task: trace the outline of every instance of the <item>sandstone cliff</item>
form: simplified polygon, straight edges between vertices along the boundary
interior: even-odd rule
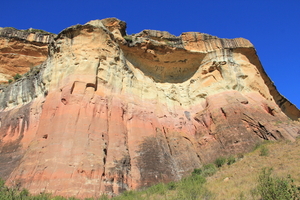
[[[207,34],[191,32],[183,33],[177,37],[166,32],[147,30],[130,36],[126,35],[126,24],[114,18],[91,21],[84,25],[71,26],[57,35],[49,46],[49,56],[44,63],[30,71],[26,77],[2,89],[0,95],[1,109],[0,118],[1,148],[0,161],[0,175],[5,178],[8,185],[18,184],[34,193],[49,192],[59,195],[85,197],[98,196],[103,193],[114,195],[126,190],[141,188],[159,182],[176,181],[187,175],[194,169],[214,160],[218,157],[250,151],[256,144],[264,140],[274,140],[287,139],[292,141],[300,134],[299,111],[293,104],[280,95],[263,69],[252,44],[247,39],[221,39]]]
[[[11,79],[17,74],[23,74],[27,72],[31,68],[40,64],[46,60],[48,52],[48,44],[53,40],[54,34],[49,33],[42,31],[33,29],[23,30],[19,30],[12,28],[0,28],[0,83],[6,82]]]

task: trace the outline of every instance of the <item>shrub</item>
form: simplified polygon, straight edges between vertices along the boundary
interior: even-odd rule
[[[177,189],[176,188],[177,194],[175,199],[204,199],[200,197],[208,196],[210,195],[206,188],[203,186],[206,181],[206,180],[203,176],[198,174],[195,174],[191,176],[183,179],[181,180],[179,185]]]
[[[20,193],[19,196],[25,198],[25,197],[29,196],[30,193],[29,192],[27,189],[23,189]]]
[[[253,151],[254,151],[260,148],[262,144],[260,143],[256,143],[253,149]]]
[[[231,155],[231,157],[230,155],[227,159],[227,164],[230,165],[236,162],[236,161],[235,157]]]
[[[10,79],[9,78],[8,83],[12,83],[13,81],[14,80]]]
[[[269,149],[265,146],[261,146],[260,149],[260,154],[258,155],[263,156],[268,156],[269,154]]]
[[[127,42],[132,42],[133,41],[132,36],[128,35],[127,35],[123,37]]]
[[[241,153],[238,153],[237,156],[238,159],[243,159],[244,157],[245,156]]]
[[[204,165],[202,168],[198,169],[194,169],[194,172],[193,170],[192,175],[203,175],[201,176],[206,177],[211,176],[216,173],[217,170],[214,164],[206,164],[208,165]]]
[[[177,186],[178,185],[174,182],[169,182],[167,185],[168,190],[175,190]]]
[[[202,168],[198,168],[200,169],[194,169],[194,172],[193,170],[192,175],[201,175],[202,173]]]
[[[21,78],[22,76],[21,75],[17,73],[14,77],[13,77],[15,81]]]
[[[220,157],[216,159],[214,163],[218,168],[222,167],[226,162],[226,158],[224,157]]]
[[[272,168],[263,168],[261,172],[258,177],[258,182],[257,191],[260,195],[262,199],[267,200],[285,200],[296,199],[300,199],[300,190],[293,183],[293,181],[289,175],[287,178],[272,177],[271,175],[272,171]]]

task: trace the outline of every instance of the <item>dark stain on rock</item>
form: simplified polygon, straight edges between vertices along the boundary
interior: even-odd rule
[[[164,147],[163,141],[158,138],[152,137],[147,137],[144,141],[140,146],[139,152],[137,152],[141,155],[137,158],[138,163],[138,167],[141,175],[140,184],[141,187],[146,187],[154,184],[160,182],[168,182],[174,180],[176,180],[177,176],[175,170],[174,172],[175,167],[170,154],[167,147]]]
[[[8,177],[14,169],[14,168],[18,166],[19,162],[23,156],[23,153],[20,147],[20,142],[22,139],[26,130],[30,124],[29,119],[30,108],[30,104],[27,104],[19,109],[18,112],[10,112],[12,111],[5,112],[1,112],[0,115],[1,119],[6,119],[2,120],[2,124],[0,128],[0,141],[1,139],[0,148],[0,177],[4,179],[8,178]],[[4,137],[14,137],[14,140],[3,142]]]

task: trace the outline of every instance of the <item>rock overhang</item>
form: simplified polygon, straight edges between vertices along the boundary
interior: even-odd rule
[[[5,171],[8,185],[17,179],[26,188],[35,193],[46,191],[59,195],[85,197],[96,197],[103,193],[113,196],[125,190],[140,188],[159,182],[175,181],[187,175],[194,169],[220,156],[249,151],[259,142],[265,140],[294,139],[299,133],[299,123],[289,120],[282,110],[282,106],[289,105],[284,100],[281,106],[275,104],[280,97],[268,82],[269,79],[263,70],[252,44],[246,39],[221,39],[201,33],[185,33],[177,37],[166,32],[154,31],[146,31],[126,38],[125,24],[114,18],[89,22],[84,25],[76,25],[63,30],[50,45],[50,56],[37,74],[39,82],[34,82],[33,86],[37,88],[26,106],[20,101],[0,113],[1,124],[0,128],[1,140],[7,142],[0,147],[4,151],[7,146],[13,144],[8,153],[21,155],[14,162],[14,171]],[[14,91],[19,91],[13,97],[21,100],[27,95],[24,89],[26,81],[20,81],[0,94],[7,97],[1,101],[7,101]],[[296,118],[300,110],[295,108],[290,108],[292,115]],[[1,158],[6,159],[8,154],[0,154]],[[26,111],[26,118],[19,117]],[[46,90],[48,95],[42,95]]]

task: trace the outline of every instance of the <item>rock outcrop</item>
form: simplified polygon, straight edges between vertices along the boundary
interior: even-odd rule
[[[19,30],[12,28],[0,28],[0,83],[6,82],[10,79],[13,80],[13,77],[17,74],[23,74],[27,72],[31,68],[40,64],[46,60],[48,53],[48,45],[53,39],[55,35],[50,33],[39,30],[33,29],[23,30]]]
[[[114,18],[91,21],[84,25],[71,26],[57,35],[49,46],[49,56],[44,63],[30,71],[27,76],[8,86],[1,89],[0,98],[1,105],[0,124],[1,141],[0,150],[0,175],[5,178],[8,185],[17,185],[27,188],[33,193],[50,192],[58,195],[84,197],[95,197],[104,193],[112,196],[126,190],[142,188],[158,182],[176,181],[187,175],[194,169],[214,160],[218,157],[250,151],[256,144],[265,140],[276,140],[287,139],[293,141],[300,133],[300,111],[286,99],[280,95],[263,69],[252,44],[247,39],[221,39],[207,34],[191,32],[184,33],[177,37],[166,32],[147,30],[130,36],[125,34],[126,23]]]

